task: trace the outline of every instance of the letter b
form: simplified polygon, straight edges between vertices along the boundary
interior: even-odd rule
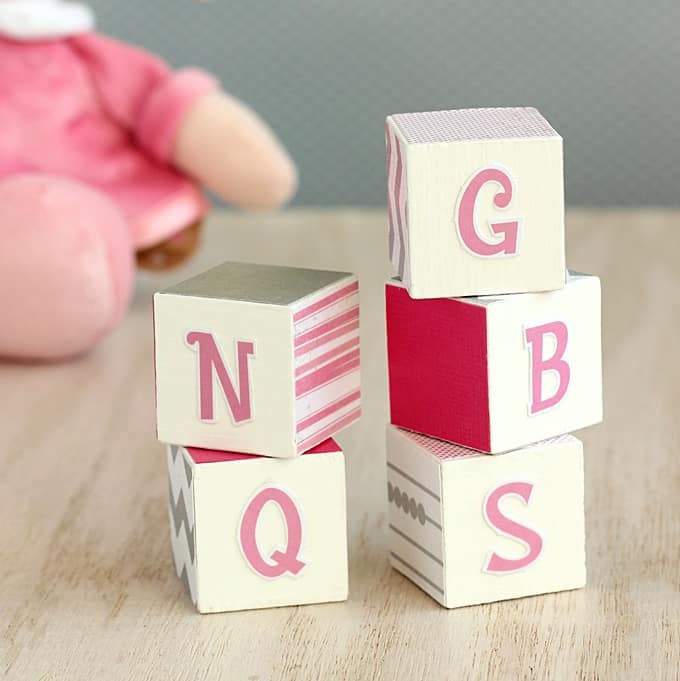
[[[567,348],[569,335],[567,325],[559,320],[525,329],[525,339],[530,355],[530,395],[529,414],[533,415],[554,407],[563,399],[567,392],[571,376],[570,366],[564,358]],[[549,371],[554,372],[558,378],[558,387],[551,396],[544,396],[544,387],[543,382],[544,374]],[[552,356],[544,359],[544,339],[549,335],[555,339],[555,350]]]

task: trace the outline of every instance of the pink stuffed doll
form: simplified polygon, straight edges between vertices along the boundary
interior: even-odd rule
[[[242,207],[267,208],[284,204],[295,190],[296,174],[291,160],[264,123],[241,103],[221,92],[214,77],[195,69],[173,71],[152,55],[93,32],[93,15],[85,5],[61,0],[0,0],[0,357],[28,359],[61,359],[87,351],[116,326],[126,309],[132,287],[135,259],[142,268],[163,269],[177,264],[193,252],[207,207],[200,188],[204,185],[226,201]]]

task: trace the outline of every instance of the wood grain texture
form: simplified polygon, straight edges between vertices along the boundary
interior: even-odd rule
[[[589,582],[585,590],[447,611],[387,566],[384,426],[388,415],[382,283],[388,274],[386,215],[351,211],[338,213],[305,212],[266,217],[219,216],[212,220],[202,252],[189,268],[162,279],[141,278],[131,312],[118,332],[90,357],[62,366],[1,366],[0,495],[2,513],[0,581],[0,674],[22,681],[68,679],[280,680],[359,679],[677,679],[680,644],[680,367],[675,346],[680,318],[679,213],[572,213],[568,220],[569,264],[573,269],[598,273],[603,278],[605,425],[582,432],[586,462],[586,511]],[[163,448],[154,441],[151,299],[152,291],[228,258],[354,271],[361,276],[364,418],[338,439],[347,452],[350,555],[350,599],[347,603],[203,616],[197,615],[171,567]]]

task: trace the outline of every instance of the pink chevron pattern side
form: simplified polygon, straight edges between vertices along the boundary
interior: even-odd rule
[[[393,125],[388,121],[385,126],[387,157],[387,175],[389,230],[390,261],[402,280],[406,279],[408,275],[408,243],[407,232],[408,226],[407,211],[407,173],[405,149],[396,134]]]
[[[361,411],[359,314],[359,286],[356,277],[350,277],[320,291],[314,297],[307,297],[293,312],[294,332],[296,408],[296,436],[298,451],[302,453],[315,446],[359,418]]]

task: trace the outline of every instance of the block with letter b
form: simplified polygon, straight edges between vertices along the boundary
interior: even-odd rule
[[[333,440],[327,440],[296,459],[283,461],[257,456],[174,446],[168,446],[169,506],[173,557],[177,574],[181,578],[198,610],[203,613],[337,601],[347,599],[348,582],[344,454]]]
[[[285,458],[298,456],[357,420],[360,414],[359,286],[354,274],[237,263],[226,263],[154,295],[157,426],[158,439],[168,443]]]
[[[451,299],[413,300],[398,279],[386,285],[386,306],[391,424],[484,452],[502,452],[601,422],[602,416],[600,281],[593,275],[570,274],[564,289],[545,293]]]
[[[584,515],[583,453],[580,441],[568,435],[503,454],[489,456],[435,439],[387,426],[388,509],[390,561],[393,566],[445,607],[451,608],[584,587],[586,581]]]
[[[390,220],[390,258],[413,298],[428,298],[543,291],[559,289],[565,284],[564,206],[562,139],[534,108],[493,108],[398,114],[386,118],[388,209]]]

